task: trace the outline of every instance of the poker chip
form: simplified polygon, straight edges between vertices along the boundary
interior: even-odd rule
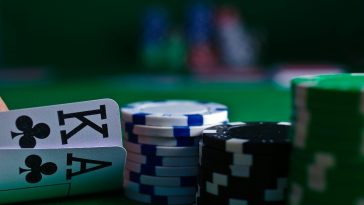
[[[285,204],[285,197],[286,191],[291,149],[291,142],[289,139],[289,134],[290,124],[285,122],[235,122],[210,127],[203,131],[202,141],[199,146],[200,158],[200,168],[198,180],[199,191],[197,195],[197,204]]]
[[[204,188],[201,188],[201,192],[205,192],[211,195],[217,196],[221,199],[223,195],[225,199],[226,198],[242,199],[248,202],[255,201],[255,202],[259,201],[263,203],[278,202],[282,203],[284,200],[284,191],[276,191],[273,189],[269,189],[269,188],[265,190],[260,187],[255,188],[254,186],[244,186],[239,189],[231,185],[227,186],[222,186],[218,184],[209,182],[207,181]],[[286,187],[287,178],[283,178],[281,184]]]
[[[168,101],[150,101],[133,103],[121,108],[122,116],[124,122],[130,122],[136,125],[145,125],[163,127],[186,126],[199,126],[219,123],[228,119],[228,111],[226,106],[216,103],[176,100],[170,100]],[[137,131],[135,134],[139,134]]]
[[[124,179],[125,183],[124,188],[132,193],[137,193],[130,196],[125,195],[131,199],[139,194],[146,198],[143,202],[154,203],[160,203],[152,201],[158,196],[171,197],[177,195],[185,196],[188,202],[191,197],[195,198],[197,183],[197,177],[199,170],[199,143],[204,129],[220,124],[225,124],[228,120],[228,110],[226,106],[217,103],[181,100],[173,100],[171,101],[158,101],[138,102],[127,105],[121,109],[124,135],[124,140],[123,144],[127,151],[126,168]],[[163,198],[164,203],[171,204],[183,201],[173,201],[168,198]]]
[[[140,135],[136,135],[132,133],[125,132],[124,134],[124,138],[128,141],[135,143],[136,143],[161,146],[173,146],[178,147],[183,146],[181,147],[192,146],[197,146],[200,139],[196,138],[182,137],[175,138],[157,137],[153,137]]]
[[[227,152],[251,154],[259,154],[268,155],[273,154],[288,153],[291,148],[291,142],[287,137],[289,130],[290,124],[286,122],[253,122],[251,123],[231,123],[222,126],[218,125],[213,127],[208,128],[203,131],[203,142],[206,146]]]
[[[146,7],[144,16],[141,23],[142,27],[141,38],[140,40],[141,44],[140,46],[141,60],[143,63],[145,68],[151,70],[156,70],[165,65],[165,40],[168,33],[168,29],[169,25],[167,12],[164,8],[156,6]]]
[[[196,192],[196,187],[165,187],[161,186],[147,185],[133,182],[126,180],[124,180],[124,186],[125,188],[142,194],[146,194],[160,196],[179,196],[194,195]]]
[[[142,194],[136,191],[133,191],[129,189],[125,189],[124,192],[125,196],[133,200],[144,203],[148,203],[162,205],[172,205],[187,204],[191,204],[195,202],[195,197],[194,195],[180,196],[156,196],[154,195]]]
[[[287,174],[276,175],[276,177],[262,178],[261,177],[255,178],[247,177],[249,178],[243,177],[238,177],[232,176],[228,174],[224,174],[215,170],[203,168],[200,175],[199,181],[201,181],[201,187],[205,188],[210,185],[214,186],[216,185],[221,186],[217,188],[222,188],[226,190],[233,189],[236,187],[241,187],[237,190],[231,190],[230,193],[239,192],[235,195],[238,197],[253,197],[250,193],[252,191],[257,191],[263,193],[267,190],[271,190],[276,189],[279,182],[282,184],[287,181],[287,177],[283,176]],[[244,196],[240,194],[248,194],[249,195]]]
[[[228,66],[234,68],[239,68],[252,65],[254,63],[256,55],[256,51],[253,40],[251,36],[247,31],[242,22],[239,16],[239,12],[233,7],[224,7],[218,10],[216,20],[216,34],[218,41],[218,45],[221,51],[222,57],[223,62]]]
[[[303,205],[316,203],[336,205],[341,204],[360,204],[364,203],[364,193],[360,188],[364,183],[364,178],[362,174],[364,167],[363,153],[364,103],[364,74],[328,74],[322,75],[303,76],[296,78],[291,81],[292,97],[292,135],[293,147],[290,168],[289,193],[288,195],[289,203]]]
[[[194,166],[198,165],[198,160],[195,156],[191,157],[169,157],[153,156],[138,154],[130,152],[129,152],[127,156],[127,160],[128,160],[139,163],[148,165],[163,166],[175,166],[179,167],[184,166]]]
[[[197,166],[183,167],[175,167],[155,166],[142,164],[130,161],[126,161],[126,168],[130,170],[141,174],[155,176],[177,177],[180,176],[197,176],[198,171],[198,167]]]
[[[210,42],[212,40],[213,22],[213,7],[205,2],[195,2],[188,6],[186,14],[186,29],[188,42],[193,45],[193,44],[206,43]]]
[[[227,197],[219,197],[209,193],[203,192],[200,196],[196,197],[196,203],[199,204],[215,204],[224,205],[243,204],[248,204],[248,201],[244,199],[239,198]]]
[[[189,187],[196,186],[197,178],[197,176],[189,176],[169,177],[161,177],[157,176],[145,175],[132,171],[125,169],[125,179],[138,183],[142,184],[159,186],[172,187]]]
[[[364,123],[364,119],[363,115],[359,112],[355,113],[346,112],[342,113],[338,112],[320,111],[315,111],[313,116],[311,111],[304,109],[297,109],[291,116],[291,121],[304,123],[309,122],[312,124],[322,126],[328,126],[337,125],[339,126],[343,124],[349,124],[352,126],[356,126],[360,125]],[[350,118],[350,121],[343,121],[343,118]],[[330,116],[329,119],[328,121],[328,116]]]
[[[328,74],[326,75],[316,75],[299,77],[292,80],[291,84],[292,86],[293,108],[303,109],[316,112],[319,111],[339,111],[343,113],[351,114],[364,113],[364,105],[363,90],[364,74]],[[349,104],[352,106],[345,106]]]
[[[204,191],[202,191],[202,193],[196,199],[197,204],[210,204],[229,205],[243,204],[256,205],[260,205],[264,204],[269,205],[279,205],[286,204],[281,202],[283,201],[278,201],[268,202],[261,200],[254,202],[252,202],[246,199],[239,197],[241,198],[237,198],[225,196],[224,197],[220,196],[216,196],[213,194],[208,193]]]
[[[239,165],[248,166],[264,164],[268,164],[268,165],[274,162],[275,163],[279,162],[280,163],[288,163],[282,160],[284,160],[284,158],[279,156],[274,156],[266,155],[268,156],[261,155],[243,154],[239,153],[225,152],[212,148],[210,148],[201,144],[200,150],[205,154],[201,155],[200,156],[200,160],[205,161],[216,163],[222,162],[231,164],[232,165]]]
[[[196,137],[201,135],[203,130],[211,126],[212,125],[194,126],[182,126],[164,127],[141,125],[134,124],[129,122],[125,122],[125,128],[126,132],[135,133],[133,134],[142,135],[156,136],[163,137],[169,137],[173,138],[182,137]],[[224,121],[220,121],[221,124]]]
[[[215,155],[209,157],[205,157],[208,153],[203,152],[201,159],[200,165],[205,169],[212,169],[222,173],[228,174],[232,176],[248,178],[255,177],[268,177],[277,176],[277,174],[282,174],[287,175],[289,166],[289,160],[288,156],[282,157],[282,159],[277,159],[271,158],[273,159],[268,161],[264,161],[254,160],[259,162],[250,165],[232,164],[226,163],[226,161],[220,161],[217,159],[213,160]],[[270,171],[267,173],[268,168]]]
[[[218,62],[218,58],[217,53],[214,48],[214,37],[212,34],[214,29],[213,26],[213,7],[206,2],[193,2],[188,8],[186,14],[186,34],[188,45],[189,50],[188,61],[189,66],[192,70],[192,72],[197,73],[210,72],[212,67],[216,67]]]
[[[125,140],[124,144],[125,148],[129,151],[135,153],[152,156],[198,156],[198,147],[192,147],[194,146],[186,147],[174,147],[160,146],[141,144],[132,143]]]

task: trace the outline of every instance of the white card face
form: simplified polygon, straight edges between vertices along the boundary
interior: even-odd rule
[[[7,203],[49,198],[55,197],[59,197],[117,189],[122,187],[123,174],[126,152],[124,148],[120,147],[101,147],[103,148],[55,149],[22,149],[18,150],[12,149],[4,150],[0,150],[0,158],[1,162],[0,167],[1,172],[0,177],[0,204]]]
[[[110,99],[97,100],[57,105],[33,108],[14,110],[6,112],[0,112],[0,124],[2,129],[0,131],[0,142],[1,148],[13,149],[16,148],[65,148],[91,147],[99,147],[118,146],[122,144],[121,139],[120,110],[116,102]]]

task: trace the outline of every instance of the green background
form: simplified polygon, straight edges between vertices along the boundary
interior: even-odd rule
[[[118,79],[90,80],[86,80],[74,82],[72,81],[65,83],[47,83],[35,85],[14,85],[0,86],[2,96],[11,109],[22,108],[45,105],[49,105],[70,102],[103,98],[111,98],[117,101],[121,106],[127,103],[144,100],[175,99],[184,99],[205,100],[217,102],[225,104],[229,107],[229,117],[231,121],[286,121],[289,119],[290,109],[289,91],[276,88],[268,84],[214,83],[205,83],[183,78],[176,78],[172,81],[163,82],[161,79],[149,79],[149,83],[155,86],[149,86],[144,84],[140,84],[141,79],[127,78],[116,78]],[[138,204],[123,197],[122,192],[120,191],[110,194],[87,195],[69,199],[49,200],[42,202],[44,204]],[[33,204],[38,204],[41,202],[37,202]]]
[[[128,72],[137,72],[143,69],[138,64],[138,41],[140,34],[140,19],[145,7],[151,5],[151,1],[145,0],[126,1],[112,0],[56,0],[52,1],[44,0],[0,0],[0,28],[3,38],[4,67],[33,66],[45,66],[58,72],[64,76],[75,76],[98,75]],[[279,62],[330,62],[349,65],[357,68],[363,65],[364,43],[364,23],[362,25],[364,1],[358,0],[343,1],[322,0],[318,1],[308,0],[277,0],[273,1],[265,0],[246,1],[232,0],[218,0],[212,1],[215,5],[228,4],[239,6],[246,23],[261,41],[263,46],[261,55],[262,63],[269,65]],[[179,27],[183,26],[186,5],[192,1],[178,1],[156,0],[153,5],[160,4],[168,8],[172,17],[172,21]]]
[[[111,78],[99,78],[100,76],[124,73],[141,73],[143,69],[138,57],[139,40],[141,27],[140,20],[144,8],[152,4],[147,0],[122,1],[118,0],[31,0],[0,0],[0,53],[4,54],[0,62],[0,68],[46,67],[58,77],[62,77],[62,81],[47,80],[30,84],[24,82],[8,84],[0,82],[0,96],[4,98],[10,109],[23,108],[103,98],[114,98],[120,105],[142,100],[179,99],[207,100],[225,104],[230,108],[230,121],[289,121],[290,110],[289,92],[266,83],[247,84],[239,83],[210,83],[194,80],[187,77],[175,77],[167,79],[140,77],[134,78],[123,77]],[[261,64],[268,65],[282,62],[335,63],[347,65],[359,72],[364,63],[364,25],[362,21],[364,17],[364,1],[358,0],[343,1],[322,0],[318,1],[308,0],[260,0],[250,1],[228,0],[209,1],[219,5],[227,3],[239,6],[248,27],[262,43]],[[124,198],[120,192],[110,194],[90,195],[77,197],[72,199],[48,200],[42,204],[137,204]],[[160,4],[167,7],[176,26],[183,27],[185,7],[190,1],[179,1],[155,0],[153,4]]]
[[[120,77],[120,78],[97,80],[88,80],[61,82],[53,82],[40,84],[6,85],[0,86],[1,90],[1,95],[9,106],[9,109],[14,109],[79,101],[103,98],[111,98],[117,101],[121,106],[131,102],[147,100],[180,99],[187,99],[209,101],[214,101],[225,104],[229,107],[231,120],[289,120],[289,94],[288,90],[274,87],[267,83],[227,83],[219,82],[215,83],[198,81],[187,78],[181,78],[177,77],[164,82],[159,78],[146,78]],[[142,83],[148,81],[148,84]]]

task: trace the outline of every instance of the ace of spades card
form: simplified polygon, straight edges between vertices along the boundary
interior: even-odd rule
[[[122,145],[122,139],[119,107],[113,100],[107,99],[33,108],[16,110],[0,113],[0,123],[4,129],[0,129],[0,157],[1,161],[0,168],[0,203],[5,203],[64,196],[115,189],[121,187],[126,152]]]

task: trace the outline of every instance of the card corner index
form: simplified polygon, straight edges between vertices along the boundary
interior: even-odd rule
[[[106,119],[106,113],[113,113],[117,114],[119,119],[120,119],[120,107],[118,103],[114,100],[110,98],[102,98],[104,99],[93,100],[99,104],[100,104],[100,109],[104,109],[104,116],[100,116],[103,118],[101,119]],[[93,101],[88,101],[91,102]]]
[[[60,130],[62,140],[62,144],[68,144],[68,140],[74,135],[78,133],[81,130],[86,127],[90,127],[101,134],[103,138],[108,138],[110,135],[110,129],[112,129],[112,125],[110,128],[110,120],[117,121],[117,124],[120,124],[120,114],[117,105],[115,101],[109,100],[99,99],[101,100],[94,100],[76,103],[78,106],[82,105],[89,106],[89,110],[79,111],[69,111],[71,112],[58,111],[58,121],[61,126],[65,126],[66,122],[65,121],[69,119],[76,118],[80,121],[80,124],[75,127],[67,133],[65,129]],[[92,115],[99,115],[101,120],[107,120],[109,121],[104,121],[101,125],[86,117]],[[112,131],[112,135],[116,135]],[[117,117],[113,114],[116,113]]]
[[[119,105],[114,99],[108,98],[103,98],[105,99],[100,99],[100,101],[104,101],[104,104],[109,106],[110,107],[115,107],[117,111],[118,109],[118,111],[120,110],[120,106]]]

